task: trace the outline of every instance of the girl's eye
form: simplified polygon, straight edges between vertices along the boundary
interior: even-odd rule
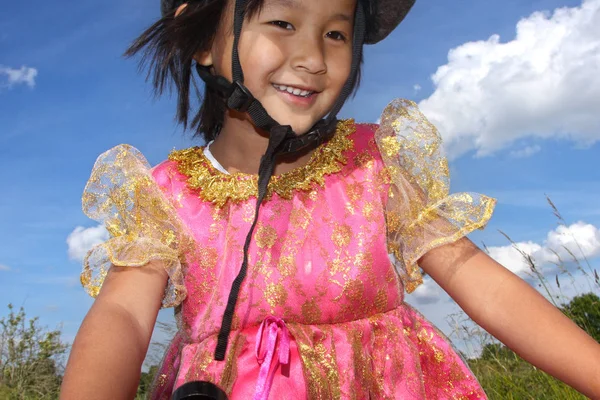
[[[274,25],[280,28],[287,30],[292,30],[295,28],[289,23],[284,21],[280,21],[278,20],[276,21],[271,21],[270,24]]]
[[[346,40],[346,36],[340,32],[338,31],[330,31],[332,32],[328,32],[326,36],[329,38],[333,38],[332,39],[337,41],[341,41],[345,42]]]

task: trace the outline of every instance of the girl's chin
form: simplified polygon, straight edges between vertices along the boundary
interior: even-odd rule
[[[292,129],[297,136],[303,135],[311,131],[312,127],[320,120],[315,120],[311,119],[303,121],[291,121],[285,122],[285,120],[281,121],[277,120],[283,125],[291,125]]]
[[[321,118],[316,119],[316,117],[307,115],[302,116],[298,115],[290,116],[289,113],[280,113],[274,112],[269,114],[275,121],[279,122],[283,126],[287,125],[291,126],[295,134],[299,136],[308,133],[313,127]],[[246,115],[247,122],[253,123],[251,119]],[[267,110],[268,113],[268,107]]]
[[[311,129],[314,125],[314,123],[313,123],[309,125],[295,125],[297,126],[292,125],[292,128],[296,136],[301,136],[311,131]]]
[[[308,133],[311,129],[319,120],[313,120],[313,118],[308,118],[305,120],[298,120],[298,119],[290,121],[290,119],[283,117],[284,118],[272,114],[268,114],[274,119],[282,125],[290,125],[295,134],[298,136]],[[255,125],[249,115],[240,113],[233,111],[230,115],[237,119],[243,120],[250,125]]]

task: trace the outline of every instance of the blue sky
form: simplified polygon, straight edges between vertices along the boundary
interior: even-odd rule
[[[600,0],[506,0],[501,2],[486,0],[420,0],[405,22],[383,43],[367,48],[361,89],[340,115],[374,123],[387,103],[398,96],[418,101],[426,115],[437,124],[448,145],[452,175],[452,190],[481,192],[498,198],[496,214],[486,230],[473,234],[472,239],[492,247],[492,254],[520,274],[523,270],[499,228],[533,253],[542,265],[553,263],[547,247],[567,245],[576,236],[593,267],[600,252],[600,172],[597,167],[600,154],[600,61]],[[25,306],[29,315],[39,315],[43,324],[52,327],[62,322],[66,341],[72,339],[91,302],[78,283],[81,248],[72,243],[70,256],[67,238],[75,231],[93,236],[96,225],[82,214],[80,196],[97,155],[115,145],[126,142],[139,148],[153,165],[164,159],[170,150],[195,144],[173,124],[174,99],[154,100],[134,61],[120,57],[130,41],[159,16],[159,5],[139,0],[93,2],[56,0],[52,2],[8,2],[0,16],[0,265],[0,308],[10,302]],[[411,301],[444,330],[444,316],[452,307],[430,281]],[[544,195],[550,195],[565,217],[569,229],[560,232]]]

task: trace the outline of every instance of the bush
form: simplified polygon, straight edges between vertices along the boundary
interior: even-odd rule
[[[581,295],[575,296],[569,303],[560,307],[562,311],[581,328],[587,332],[590,336],[600,343],[600,299],[594,292]]]
[[[38,317],[28,319],[23,308],[16,312],[10,303],[8,306],[9,312],[8,316],[0,319],[0,398],[8,400],[51,399],[58,398],[60,388],[62,371],[62,358],[66,353],[68,346],[60,341],[61,332],[59,329],[50,331],[38,325]]]

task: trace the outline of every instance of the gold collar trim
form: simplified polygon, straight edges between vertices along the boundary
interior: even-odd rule
[[[239,202],[257,196],[258,190],[258,176],[244,173],[225,174],[215,169],[203,153],[204,147],[196,147],[171,152],[168,159],[177,163],[178,171],[187,177],[187,187],[196,190],[200,198],[221,207],[229,200]],[[339,121],[334,136],[326,143],[321,145],[315,150],[307,164],[282,174],[271,177],[267,190],[266,199],[270,198],[275,193],[286,199],[290,199],[295,190],[310,191],[314,184],[324,186],[324,176],[340,171],[347,161],[343,153],[352,148],[353,144],[349,136],[356,131],[356,127],[353,119]]]

